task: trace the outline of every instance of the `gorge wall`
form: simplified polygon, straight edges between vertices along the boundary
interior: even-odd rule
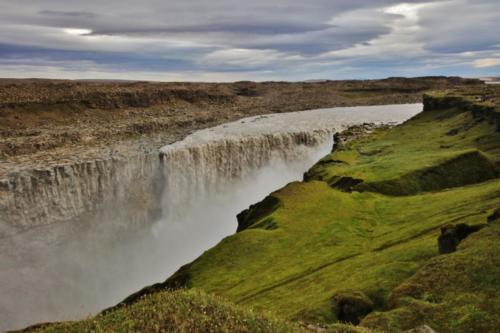
[[[67,221],[81,215],[118,202],[127,202],[131,204],[138,204],[149,196],[157,197],[159,191],[154,180],[159,176],[158,156],[154,154],[137,154],[129,159],[115,158],[87,161],[75,164],[62,165],[47,169],[31,170],[24,170],[17,173],[13,173],[6,179],[1,182],[0,220],[8,221],[12,228],[26,228],[48,224]]]

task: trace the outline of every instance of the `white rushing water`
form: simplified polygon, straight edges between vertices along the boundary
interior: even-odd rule
[[[384,123],[400,123],[422,110],[421,104],[407,105],[339,108],[277,114],[253,117],[196,132],[182,140],[161,149],[161,159],[147,156],[127,161],[125,167],[115,168],[113,174],[101,167],[89,167],[86,172],[73,172],[66,182],[47,181],[47,188],[36,186],[36,192],[45,195],[69,196],[63,200],[72,209],[65,209],[64,213],[78,209],[79,217],[68,222],[51,224],[50,216],[55,216],[48,205],[41,205],[46,218],[38,226],[0,240],[0,330],[18,328],[38,322],[81,318],[117,303],[130,294],[147,285],[164,280],[182,265],[192,260],[227,236],[235,232],[237,225],[236,214],[291,181],[300,180],[304,172],[331,149],[333,133],[351,125],[365,122]],[[93,195],[106,202],[116,197],[123,198],[108,205],[101,205],[99,213],[79,214],[88,206],[93,208],[96,204],[88,202]],[[152,220],[145,224],[142,218],[132,229],[129,224],[136,220],[126,217],[136,211],[138,216],[152,206],[161,209],[155,214],[147,214]],[[37,195],[23,193],[18,197],[19,207],[29,207],[29,201],[22,201],[24,197],[33,200]],[[40,216],[35,210],[31,210],[28,216]],[[153,194],[143,192],[154,188]],[[79,195],[76,200],[70,195]]]

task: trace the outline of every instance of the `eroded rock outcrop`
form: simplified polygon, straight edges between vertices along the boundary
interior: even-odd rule
[[[459,94],[449,93],[451,94],[424,94],[423,98],[424,112],[439,110],[444,110],[452,108],[455,108],[464,112],[471,112],[475,119],[486,120],[496,125],[497,131],[500,131],[500,113],[497,109],[496,104],[496,98],[490,97],[484,94],[473,99]]]

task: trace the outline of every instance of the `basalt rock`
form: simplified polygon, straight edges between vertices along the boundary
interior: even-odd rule
[[[332,152],[344,150],[349,142],[359,139],[364,136],[371,133],[375,129],[382,126],[377,125],[373,123],[363,123],[365,124],[351,126],[344,131],[335,133],[333,137],[334,141]]]
[[[363,180],[346,176],[342,176],[344,177],[338,177],[334,179],[334,181],[329,184],[332,188],[335,188],[345,192],[352,192],[353,188],[357,185],[363,182]]]
[[[439,253],[443,254],[455,252],[457,247],[460,242],[471,234],[478,231],[482,229],[486,225],[476,225],[470,226],[466,224],[461,223],[456,225],[448,225],[441,227],[441,234],[438,239]]]
[[[275,197],[270,195],[268,196],[262,201],[256,204],[252,205],[247,209],[238,214],[237,217],[238,225],[237,232],[240,232],[246,229],[264,217],[269,215],[273,212],[280,207],[281,203],[279,199]]]

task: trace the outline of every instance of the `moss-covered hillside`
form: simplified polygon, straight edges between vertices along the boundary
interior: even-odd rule
[[[241,306],[266,311],[284,320],[328,324],[345,321],[377,331],[398,332],[426,324],[438,332],[500,332],[500,194],[500,142],[499,119],[495,103],[484,104],[486,96],[464,96],[459,92],[448,92],[425,97],[425,111],[399,127],[379,130],[350,142],[337,141],[335,149],[307,172],[304,181],[291,183],[239,215],[240,232],[225,239],[163,283],[145,288],[99,318],[56,328],[98,331],[96,322],[123,332],[128,322],[146,321],[151,325],[161,325],[161,311],[169,312],[171,303],[159,308],[151,300],[182,295],[192,298],[195,294],[187,292],[166,292],[161,290],[181,287],[198,289],[221,296]],[[447,254],[439,254],[438,243],[439,234],[454,230],[456,224],[466,224],[477,232],[451,239],[459,245]],[[185,316],[175,322],[179,329],[198,322],[226,325],[229,315],[215,311],[202,316],[195,309],[193,317]],[[252,317],[250,331],[294,330],[282,322],[273,321],[268,325]],[[212,331],[194,326],[199,331]],[[238,316],[244,312],[229,312]]]

